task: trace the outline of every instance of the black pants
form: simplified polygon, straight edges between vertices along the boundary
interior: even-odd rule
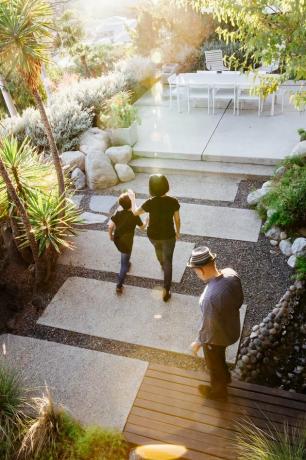
[[[164,240],[157,240],[149,239],[153,245],[155,249],[156,255],[159,262],[163,268],[164,272],[164,288],[170,291],[172,279],[172,264],[173,256],[176,240],[175,238]]]
[[[216,394],[225,394],[227,391],[227,385],[230,381],[230,373],[227,366],[226,362],[225,353],[226,347],[209,344],[204,344],[203,349],[207,368],[209,372],[210,376],[211,386],[213,390]]]

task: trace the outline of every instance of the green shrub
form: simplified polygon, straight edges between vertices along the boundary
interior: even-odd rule
[[[25,411],[26,404],[25,391],[19,374],[6,368],[7,367],[0,366],[0,458],[4,460],[8,460],[12,458],[18,440],[26,418]]]
[[[127,445],[121,433],[111,430],[107,430],[97,427],[92,427],[85,430],[82,435],[78,438],[76,447],[77,455],[79,460],[123,460],[127,459]]]
[[[295,277],[300,280],[305,280],[306,278],[306,257],[298,257],[296,263],[295,270],[296,268],[296,275]]]
[[[267,430],[260,429],[252,422],[246,421],[243,425],[239,423],[240,433],[238,436],[239,460],[305,460],[306,456],[306,432],[305,427],[297,428],[289,428],[287,424],[283,424],[283,429],[276,428],[272,423],[268,423]]]
[[[304,129],[298,129],[298,133],[300,136],[300,141],[305,141],[306,139],[306,130]]]
[[[138,115],[136,107],[130,104],[130,93],[122,91],[113,96],[105,105],[104,113],[101,114],[100,119],[102,125],[108,128],[126,128],[131,126],[135,122],[140,122]]]
[[[274,225],[290,230],[294,230],[300,227],[305,226],[306,222],[306,167],[295,163],[296,160],[291,160],[290,166],[281,177],[274,179],[274,186],[262,199],[262,204],[267,208],[275,209],[275,211],[268,220],[266,225],[266,229]]]

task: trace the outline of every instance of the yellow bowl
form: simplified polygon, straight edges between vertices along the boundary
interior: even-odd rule
[[[179,445],[159,444],[155,445],[151,444],[153,445],[149,445],[141,446],[137,447],[135,451],[137,455],[146,460],[172,460],[177,459],[181,457],[185,454],[187,450],[184,446]]]

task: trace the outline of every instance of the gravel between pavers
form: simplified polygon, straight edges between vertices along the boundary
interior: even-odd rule
[[[229,266],[235,269],[241,277],[245,296],[245,302],[248,306],[244,326],[243,335],[247,335],[253,325],[259,323],[280,299],[289,284],[292,271],[287,264],[285,257],[276,249],[271,247],[268,239],[261,234],[257,243],[182,235],[182,241],[192,242],[196,244],[204,244],[210,247],[212,251],[217,253],[217,261],[220,268]],[[202,360],[191,356],[126,343],[114,340],[105,339],[36,324],[37,319],[67,278],[71,276],[78,276],[113,282],[115,287],[118,274],[95,270],[59,265],[57,269],[51,289],[39,299],[41,304],[38,308],[32,306],[27,309],[15,333],[67,344],[144,360],[157,363],[189,369],[198,369],[202,367]],[[252,190],[260,187],[263,181],[250,181],[241,181],[236,198],[234,203],[216,202],[200,200],[179,199],[184,202],[241,208],[247,208],[246,199],[248,193]],[[190,269],[186,269],[181,283],[173,283],[172,291],[178,293],[192,295],[196,304],[203,289],[203,284]],[[131,285],[140,286],[150,288],[161,285],[161,281],[130,276],[126,279],[126,289]],[[82,209],[89,210],[89,198],[94,195],[107,195],[112,194],[118,196],[120,192],[112,192],[106,190],[98,193],[91,191],[79,192],[85,195],[81,203]],[[107,223],[102,224],[81,226],[88,229],[107,230]],[[144,195],[136,195],[139,199],[147,197]],[[141,236],[145,237],[142,232],[137,233]],[[172,309],[170,300],[168,309]],[[115,204],[112,211],[116,209]]]

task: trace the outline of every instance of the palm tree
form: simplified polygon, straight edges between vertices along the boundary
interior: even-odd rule
[[[11,64],[11,67],[21,74],[25,81],[29,90],[33,96],[36,106],[39,111],[45,130],[57,175],[59,193],[64,196],[65,192],[65,182],[58,151],[44,105],[38,89],[41,81],[41,72],[43,63],[48,62],[47,51],[51,45],[52,31],[52,11],[50,5],[43,0],[0,0],[0,57]]]

